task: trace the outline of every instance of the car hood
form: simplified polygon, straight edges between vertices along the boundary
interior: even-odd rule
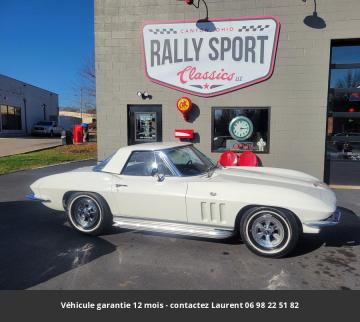
[[[245,184],[259,184],[285,187],[289,188],[294,187],[302,187],[306,188],[318,186],[327,187],[319,179],[304,173],[297,171],[285,169],[262,167],[230,167],[218,169],[215,173],[212,178],[213,181],[228,182],[237,182]]]
[[[85,166],[87,167],[83,167],[72,170],[71,172],[93,172],[94,166]]]

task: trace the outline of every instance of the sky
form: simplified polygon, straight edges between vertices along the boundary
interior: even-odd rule
[[[0,74],[6,75],[22,81],[54,92],[59,94],[59,107],[71,106],[78,101],[76,88],[80,82],[80,72],[83,67],[94,55],[94,11],[93,0],[0,0]]]

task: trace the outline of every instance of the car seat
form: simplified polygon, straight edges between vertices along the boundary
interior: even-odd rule
[[[256,154],[252,152],[248,151],[240,154],[240,155],[238,158],[237,166],[245,166],[256,167],[260,166],[261,163],[260,163],[258,158]]]
[[[220,155],[219,161],[220,165],[227,167],[233,166],[237,166],[238,162],[238,157],[236,153],[232,151],[226,151]]]

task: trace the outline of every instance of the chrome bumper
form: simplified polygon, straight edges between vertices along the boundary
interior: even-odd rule
[[[26,195],[26,199],[27,199],[31,201],[44,202],[42,203],[50,202],[50,200],[43,199],[36,197],[34,193],[30,193]]]
[[[341,216],[341,212],[338,208],[330,217],[325,220],[321,221],[307,221],[303,223],[303,225],[311,229],[320,230],[321,228],[334,226],[338,224],[340,222]]]

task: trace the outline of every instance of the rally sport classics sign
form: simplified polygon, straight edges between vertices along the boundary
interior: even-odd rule
[[[272,17],[247,17],[234,19],[216,19],[209,22],[171,21],[163,22],[145,23],[142,31],[145,72],[148,78],[153,82],[187,93],[204,97],[216,96],[261,82],[271,77],[273,71],[280,27],[279,19]]]

